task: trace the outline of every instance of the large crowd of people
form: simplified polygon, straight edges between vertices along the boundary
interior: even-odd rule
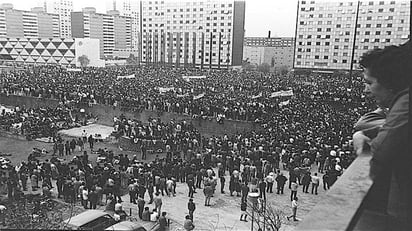
[[[359,81],[352,81],[355,86],[350,85],[350,80],[343,75],[333,78],[311,75],[282,76],[257,72],[243,72],[223,70],[215,70],[179,69],[163,67],[140,66],[138,67],[101,68],[89,68],[79,72],[68,71],[61,67],[38,67],[22,70],[5,72],[0,75],[1,92],[5,94],[15,94],[38,97],[51,98],[67,101],[107,104],[119,107],[125,110],[157,110],[178,113],[184,113],[204,117],[213,117],[222,116],[228,119],[255,121],[269,120],[273,112],[278,111],[281,99],[277,97],[271,97],[271,93],[283,90],[292,89],[295,96],[295,101],[333,101],[339,98],[339,103],[352,105],[362,101],[356,85]],[[186,76],[203,76],[204,78],[187,79]],[[134,75],[134,78],[118,78],[118,76]]]
[[[156,198],[166,195],[174,196],[179,182],[188,185],[190,198],[197,188],[204,188],[206,206],[210,205],[210,197],[215,193],[217,182],[221,185],[221,194],[227,186],[231,195],[241,195],[243,201],[248,191],[259,191],[262,198],[276,185],[278,193],[283,193],[284,182],[289,181],[289,188],[295,188],[294,184],[302,184],[306,193],[310,184],[314,184],[312,191],[319,186],[319,177],[310,173],[310,167],[316,164],[318,172],[323,174],[323,188],[328,189],[355,157],[350,141],[353,131],[353,125],[362,114],[371,109],[371,102],[361,96],[362,84],[358,76],[349,81],[347,74],[337,74],[330,76],[319,74],[291,74],[284,76],[254,72],[242,72],[223,70],[209,70],[205,71],[142,66],[130,68],[90,68],[77,72],[71,72],[59,67],[39,67],[2,73],[0,79],[1,93],[60,99],[64,102],[68,101],[107,104],[129,110],[157,110],[178,113],[184,113],[202,117],[222,117],[227,119],[253,121],[263,126],[262,130],[208,137],[204,136],[188,121],[171,121],[166,123],[157,118],[152,118],[146,123],[122,116],[114,119],[115,133],[139,140],[161,140],[165,143],[167,156],[145,164],[136,156],[114,155],[107,150],[97,150],[106,160],[92,165],[86,152],[80,153],[69,163],[64,163],[55,158],[41,163],[33,157],[11,171],[8,181],[10,198],[16,189],[25,190],[28,177],[33,187],[37,187],[41,178],[45,193],[51,186],[51,179],[56,180],[59,195],[70,203],[80,199],[85,208],[95,208],[96,203],[102,203],[102,194],[112,194],[112,201],[121,201],[122,190],[127,189],[132,203],[136,203],[148,193],[151,202],[155,203],[157,214],[161,214],[161,204],[156,204]],[[292,90],[293,94],[286,97],[273,97],[272,93],[282,90]],[[57,117],[65,111],[48,108],[47,115]],[[182,76],[206,76],[203,78],[186,81]],[[120,79],[116,77],[134,74],[136,78]],[[160,92],[159,87],[175,89],[167,92]],[[141,149],[143,160],[146,147],[142,141]],[[287,179],[279,170],[290,171]],[[74,150],[73,146],[68,142],[67,148]]]

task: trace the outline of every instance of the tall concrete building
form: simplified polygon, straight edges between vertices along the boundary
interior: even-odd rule
[[[60,36],[61,37],[66,38],[70,38],[71,36],[71,13],[73,10],[73,1],[71,0],[46,0],[44,3],[44,8],[46,12],[56,14],[59,16]]]
[[[358,68],[359,60],[363,53],[371,49],[380,48],[391,45],[397,45],[405,43],[409,39],[410,29],[410,1],[398,0],[400,1],[367,1],[351,2],[343,1],[339,2],[333,1],[299,1],[298,6],[298,13],[296,25],[296,38],[294,60],[294,68],[328,69],[333,70],[338,69],[347,70],[351,68],[351,63],[353,63],[353,68]]]
[[[121,16],[126,16],[131,18],[131,25],[132,41],[131,46],[133,50],[138,50],[139,45],[139,41],[140,23],[140,1],[138,0],[111,0],[113,1],[106,2],[106,7],[107,11],[110,11],[115,10],[119,12]]]
[[[131,34],[131,17],[120,16],[118,11],[110,11],[106,14],[96,13],[96,9],[92,7],[87,7],[81,12],[71,12],[72,36],[75,38],[94,38],[100,40],[101,57],[111,58],[114,50],[125,49],[130,49],[132,37]]]
[[[244,32],[245,10],[245,1],[230,1],[226,0],[222,1],[213,0],[203,1],[185,1],[142,1],[141,44],[141,62],[148,64],[165,64],[175,66],[185,66],[205,68],[228,68],[231,66],[240,66],[242,63]]]
[[[256,65],[260,65],[264,63],[269,64],[272,70],[279,68],[292,68],[293,64],[293,60],[294,38],[284,37],[246,37],[244,44],[244,54],[243,60],[246,60],[252,64]]]
[[[13,5],[9,3],[5,3],[0,6],[0,37],[18,38],[27,37],[48,38],[59,37],[59,21],[58,15],[54,14],[45,13],[43,9],[38,7],[34,8],[30,11],[17,10],[13,8]]]

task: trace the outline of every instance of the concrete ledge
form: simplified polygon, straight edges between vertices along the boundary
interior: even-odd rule
[[[322,197],[320,201],[296,228],[295,231],[339,231],[352,229],[356,222],[363,203],[373,183],[369,176],[369,162],[371,158],[371,154],[364,154],[357,157],[354,161],[328,192]]]
[[[17,134],[10,132],[2,130],[0,130],[0,136],[10,138],[26,141],[27,141],[26,137],[20,134]]]

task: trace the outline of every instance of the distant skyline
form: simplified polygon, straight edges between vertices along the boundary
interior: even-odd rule
[[[246,4],[245,21],[245,37],[267,37],[269,29],[271,32],[271,37],[294,37],[295,33],[295,28],[297,4],[297,0],[245,0]],[[106,3],[111,1],[104,1],[105,3],[101,0],[73,0],[73,6],[75,11],[80,11],[85,7],[95,7],[97,12],[102,13],[106,13]],[[41,6],[44,1],[28,0],[0,0],[0,3],[12,3],[15,9],[22,10],[29,10],[34,7]],[[167,1],[180,1],[178,0],[164,0]]]

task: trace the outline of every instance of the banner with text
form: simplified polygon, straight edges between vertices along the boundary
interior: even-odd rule
[[[283,91],[279,91],[271,93],[270,98],[279,97],[289,96],[293,96],[294,95],[292,90],[286,90],[288,91],[281,90]]]
[[[203,75],[204,76],[182,76],[182,78],[186,81],[194,80],[199,79],[204,79],[207,77]]]
[[[132,75],[122,76],[117,76],[117,80],[122,79],[130,79],[135,78],[135,74],[130,74]]]
[[[194,101],[195,100],[199,99],[205,96],[205,93],[201,93],[203,94],[200,94],[196,96],[193,97]]]

